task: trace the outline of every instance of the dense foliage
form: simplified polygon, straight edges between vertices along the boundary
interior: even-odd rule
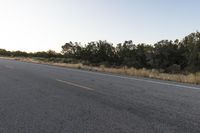
[[[131,41],[126,41],[123,43],[118,44],[114,46],[113,44],[106,41],[91,42],[84,46],[79,43],[75,42],[76,43],[69,42],[62,46],[62,54],[52,51],[32,53],[28,53],[19,51],[12,52],[0,49],[0,55],[7,56],[15,56],[32,57],[55,58],[61,58],[74,60],[83,62],[92,65],[101,65],[101,64],[114,67],[123,66],[139,68],[156,69],[163,72],[177,73],[180,72],[195,72],[200,71],[200,32],[196,32],[187,36],[183,39],[181,41],[177,40],[173,41],[169,40],[164,40],[160,41],[153,45],[143,44],[135,44]]]

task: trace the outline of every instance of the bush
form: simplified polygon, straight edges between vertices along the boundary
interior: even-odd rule
[[[171,65],[171,66],[167,68],[166,72],[171,73],[175,73],[173,74],[177,73],[180,73],[181,71],[181,66],[176,64],[175,64]]]

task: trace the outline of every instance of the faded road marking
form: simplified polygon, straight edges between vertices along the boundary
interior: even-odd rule
[[[9,65],[5,65],[5,68],[12,69],[14,69],[14,67]]]
[[[77,87],[91,91],[94,91],[94,89],[89,87],[84,86],[74,83],[70,82],[57,79],[56,80],[56,81],[67,84],[73,86]]]

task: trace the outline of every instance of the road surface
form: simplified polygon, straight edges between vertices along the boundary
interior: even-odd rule
[[[200,133],[200,86],[177,83],[143,78],[139,78],[107,74],[57,67],[53,66],[13,61],[0,59],[0,133]]]

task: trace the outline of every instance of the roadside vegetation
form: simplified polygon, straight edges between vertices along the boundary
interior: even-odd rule
[[[90,42],[84,45],[76,42],[70,42],[63,45],[61,53],[56,53],[55,51],[51,50],[44,52],[29,53],[20,51],[8,51],[0,48],[0,55],[6,57],[16,58],[20,60],[41,63],[48,63],[62,66],[71,67],[96,71],[100,71],[114,73],[122,74],[155,78],[159,79],[176,81],[180,82],[200,84],[200,32],[194,32],[180,40],[177,39],[173,41],[169,40],[164,40],[160,41],[155,44],[134,44],[131,40],[120,43],[115,45],[111,43],[106,41],[102,41]]]

